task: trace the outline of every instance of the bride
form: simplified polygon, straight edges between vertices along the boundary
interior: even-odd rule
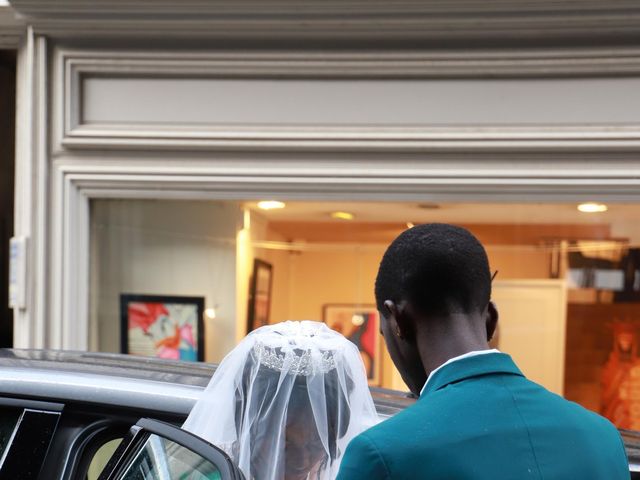
[[[238,465],[247,479],[266,480],[333,479],[337,474],[341,458],[350,439],[379,421],[367,384],[364,367],[357,348],[354,344],[322,323],[309,321],[287,322],[262,327],[252,332],[222,361],[202,396],[194,406],[183,427],[226,451]]]

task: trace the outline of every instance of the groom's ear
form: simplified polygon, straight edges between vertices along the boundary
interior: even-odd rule
[[[383,311],[380,312],[384,318],[388,321],[395,321],[395,317],[397,314],[397,307],[394,301],[390,300],[385,300],[383,303]]]
[[[390,300],[383,302],[386,309],[385,316],[387,320],[390,333],[399,339],[407,341],[412,341],[415,335],[413,325],[413,321],[411,317],[411,310],[407,302],[402,301],[398,303],[396,303]]]
[[[485,322],[487,334],[487,341],[491,341],[495,334],[499,318],[499,314],[496,306],[494,302],[490,301],[487,307],[486,312],[486,317]]]
[[[387,330],[389,334],[398,337],[400,336],[400,330],[397,322],[398,308],[395,302],[391,300],[385,300],[383,304],[384,308],[382,315],[386,321],[386,326],[385,330]],[[382,328],[381,327],[381,332],[384,335]]]

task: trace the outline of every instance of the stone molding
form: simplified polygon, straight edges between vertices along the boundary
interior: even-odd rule
[[[601,44],[612,40],[630,42],[637,41],[637,33],[640,26],[640,4],[633,0],[490,0],[479,2],[464,0],[296,0],[200,0],[178,1],[173,0],[129,1],[95,0],[12,0],[12,6],[34,25],[38,33],[63,36],[68,34],[89,36],[116,35],[140,37],[157,35],[168,36],[257,39],[292,38],[381,43],[406,42],[438,42],[439,46],[482,41],[490,42],[509,39],[520,42],[570,42]]]

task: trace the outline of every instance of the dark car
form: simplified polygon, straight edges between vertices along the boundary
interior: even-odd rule
[[[0,349],[0,480],[35,479],[110,480],[114,479],[157,480],[181,479],[198,480],[243,478],[236,466],[224,453],[205,441],[179,428],[216,369],[213,364],[178,362],[123,355],[76,352]],[[394,414],[414,401],[403,393],[373,388],[372,392],[379,414],[384,417]]]
[[[213,364],[178,362],[114,354],[28,350],[0,350],[0,480],[42,479],[107,480],[171,480],[179,478],[187,480],[242,479],[242,474],[224,453],[205,441],[179,428],[216,369]],[[382,389],[371,388],[378,414],[385,418],[415,402],[404,393]],[[631,478],[640,478],[640,433],[621,431],[630,461]]]

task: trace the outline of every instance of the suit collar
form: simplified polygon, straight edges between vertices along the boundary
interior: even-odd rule
[[[420,395],[424,392],[431,378],[441,369],[445,366],[453,362],[458,361],[462,359],[474,356],[479,355],[494,353],[499,353],[498,349],[485,349],[487,350],[472,351],[452,358],[448,360],[444,363],[432,371],[429,375],[425,383],[425,384],[421,390]]]
[[[489,353],[491,354],[478,355],[461,359],[443,366],[431,376],[420,397],[421,398],[448,385],[468,378],[496,373],[511,374],[523,376],[523,374],[515,364],[509,355],[502,353]]]

